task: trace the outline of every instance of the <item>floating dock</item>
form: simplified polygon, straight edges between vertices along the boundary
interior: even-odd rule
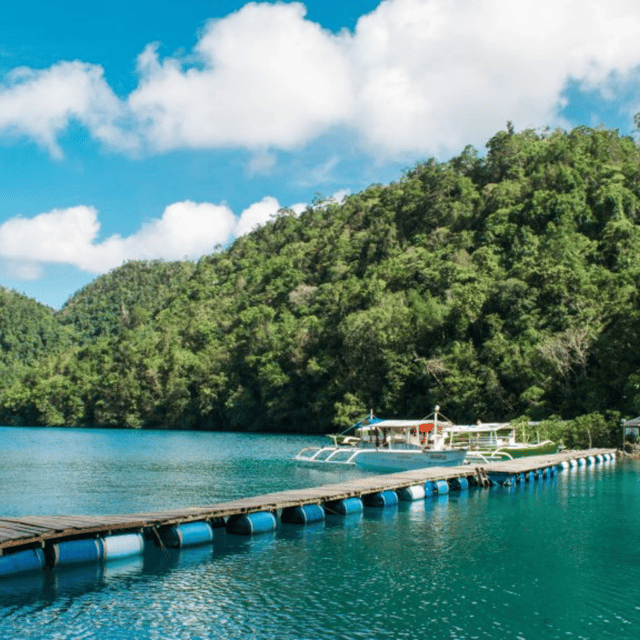
[[[323,486],[279,492],[205,506],[170,511],[102,516],[50,516],[10,518],[0,518],[0,576],[76,563],[107,560],[142,553],[145,542],[168,547],[180,547],[211,543],[214,529],[224,527],[229,534],[248,535],[276,530],[278,517],[285,523],[303,524],[323,520],[326,514],[344,515],[362,510],[364,506],[383,507],[395,504],[400,500],[417,500],[436,494],[465,489],[471,486],[509,485],[555,475],[560,470],[573,466],[594,465],[615,459],[617,452],[613,449],[592,449],[480,464],[472,464],[453,467],[435,467],[385,475],[371,476]]]

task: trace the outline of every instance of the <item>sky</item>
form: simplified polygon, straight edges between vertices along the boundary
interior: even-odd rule
[[[286,207],[298,213],[318,197],[340,199],[374,184],[398,181],[404,170],[433,156],[442,162],[460,153],[470,143],[483,154],[487,141],[509,121],[518,130],[602,125],[635,136],[633,117],[640,109],[640,2],[629,0],[311,0],[305,2],[244,2],[237,0],[121,0],[99,3],[76,0],[25,0],[5,6],[0,17],[0,283],[58,310],[80,287],[129,260],[195,259],[221,249]]]

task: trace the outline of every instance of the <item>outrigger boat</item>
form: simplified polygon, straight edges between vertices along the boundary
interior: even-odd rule
[[[371,415],[357,423],[339,435],[331,435],[334,444],[326,446],[306,447],[293,458],[300,465],[326,469],[348,466],[374,472],[389,473],[438,466],[447,466],[505,460],[529,456],[556,453],[559,445],[549,440],[535,443],[516,442],[516,427],[508,423],[478,423],[474,425],[456,425],[438,417],[439,406],[431,416],[420,420],[384,420]]]
[[[446,427],[454,426],[447,421],[438,420],[438,406],[432,417],[419,420],[384,420],[371,416],[360,421],[338,436],[330,436],[334,439],[333,445],[324,447],[308,447],[299,452],[293,459],[302,465],[327,468],[329,466],[354,466],[364,471],[388,473],[438,466],[454,466],[464,464],[467,448],[454,442]]]
[[[552,454],[557,453],[559,445],[549,440],[539,441],[534,443],[516,442],[516,427],[509,423],[479,423],[471,426],[453,426],[446,429],[451,436],[454,442],[461,446],[467,446],[468,452],[466,460],[470,463],[506,460],[530,456]]]

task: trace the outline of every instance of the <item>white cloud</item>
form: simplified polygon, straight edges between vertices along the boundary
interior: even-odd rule
[[[95,138],[115,148],[161,151],[182,148],[241,147],[259,151],[251,165],[255,171],[269,170],[272,150],[295,148],[338,126],[358,131],[364,144],[378,154],[449,154],[469,142],[479,144],[510,120],[519,127],[563,124],[558,115],[569,81],[612,98],[621,83],[638,80],[640,49],[637,26],[640,22],[640,4],[632,0],[414,0],[385,0],[371,13],[361,18],[354,33],[331,34],[306,18],[302,3],[249,3],[235,13],[209,23],[190,56],[160,58],[157,46],[150,44],[138,57],[139,86],[124,100],[117,98],[105,81],[101,67],[80,62],[62,62],[44,71],[16,69],[0,87],[0,132],[29,136],[59,157],[59,137],[73,119],[83,123]]]
[[[103,273],[129,260],[163,259],[167,260],[194,259],[213,252],[217,245],[223,245],[267,222],[281,207],[274,197],[266,197],[261,201],[253,204],[236,217],[228,206],[187,201],[170,204],[164,211],[162,217],[149,221],[137,233],[125,238],[114,235],[101,242],[97,241],[100,228],[97,211],[93,208],[82,205],[65,209],[55,209],[31,218],[15,217],[0,225],[0,254],[12,276],[23,280],[34,280],[43,276],[42,266],[48,264],[68,264],[90,273]],[[305,205],[294,205],[293,209],[297,214]]]
[[[244,235],[257,227],[261,226],[277,213],[281,207],[277,199],[267,196],[257,203],[253,204],[243,211],[239,219],[235,229],[235,235],[238,236]]]
[[[223,146],[291,148],[307,141],[327,128],[348,118],[352,103],[350,71],[341,47],[341,38],[324,31],[316,24],[304,19],[305,7],[297,3],[271,5],[250,3],[237,12],[223,19],[210,22],[195,49],[201,66],[183,69],[180,61],[173,59],[160,60],[154,46],[148,47],[139,58],[140,85],[128,98],[129,107],[144,125],[144,133],[149,144],[160,150],[178,147],[200,147]]]
[[[46,70],[33,70],[26,68],[14,69],[0,86],[0,133],[29,136],[46,149],[55,157],[62,157],[62,152],[57,141],[58,136],[67,128],[72,120],[77,120],[86,126],[96,138],[114,146],[131,148],[133,144],[131,135],[121,130],[117,124],[124,113],[122,105],[106,83],[101,66],[74,61],[59,63]]]
[[[598,0],[483,0],[476,2],[441,0],[397,0],[382,3],[376,11],[360,20],[352,44],[354,75],[359,80],[357,122],[371,145],[388,152],[429,152],[438,155],[461,149],[466,143],[483,141],[510,120],[522,127],[562,124],[557,115],[568,80],[577,79],[594,87],[606,81],[613,71],[627,73],[640,62],[639,40],[631,25],[640,22],[640,6],[625,0],[614,0],[605,6]]]

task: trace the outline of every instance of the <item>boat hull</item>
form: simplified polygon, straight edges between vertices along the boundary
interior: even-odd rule
[[[361,451],[355,458],[355,463],[357,467],[364,471],[391,473],[434,467],[458,466],[463,464],[467,451],[462,449],[458,450],[427,451],[413,450],[379,450]]]
[[[550,442],[545,442],[538,445],[536,444],[527,445],[520,447],[502,447],[497,450],[498,452],[503,451],[508,454],[513,458],[519,458],[538,455],[555,454],[558,450],[558,444],[548,441]]]
[[[507,460],[532,456],[554,454],[558,452],[558,444],[550,441],[546,441],[538,444],[534,444],[517,446],[504,446],[488,451],[469,451],[467,458],[467,462],[476,462],[480,461],[485,462],[501,460]]]

